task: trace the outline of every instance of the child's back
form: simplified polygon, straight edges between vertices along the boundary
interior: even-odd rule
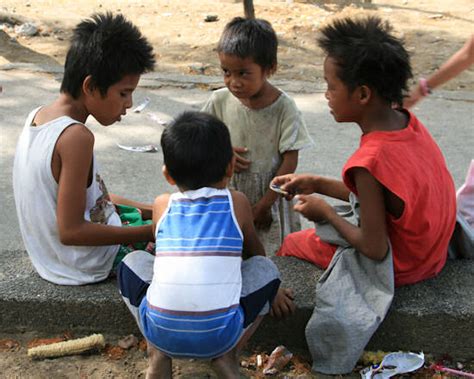
[[[153,218],[157,243],[152,276],[149,268],[152,263],[152,256],[136,252],[126,257],[119,269],[119,285],[124,299],[135,317],[154,354],[161,363],[150,361],[149,372],[168,365],[171,357],[190,357],[211,359],[232,370],[235,375],[238,371],[237,356],[242,343],[249,338],[276,296],[280,281],[277,267],[265,255],[264,249],[255,232],[250,205],[244,194],[226,188],[233,171],[234,161],[229,132],[224,124],[213,116],[203,113],[188,112],[180,116],[164,130],[161,141],[164,158],[163,172],[169,183],[178,185],[179,192],[158,196],[153,206]]]
[[[228,189],[205,188],[192,191],[178,192],[170,195],[168,208],[156,226],[157,245],[153,280],[147,293],[147,317],[142,318],[145,335],[156,344],[164,352],[174,355],[209,358],[221,355],[234,345],[240,336],[244,319],[242,311],[238,306],[241,295],[241,262],[243,246],[243,235],[234,212],[232,196]],[[178,337],[181,346],[175,345]]]

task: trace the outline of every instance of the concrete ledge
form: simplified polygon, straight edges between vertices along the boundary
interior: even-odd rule
[[[86,333],[99,332],[118,334],[138,333],[138,329],[120,297],[114,279],[99,284],[75,287],[54,285],[41,279],[33,269],[25,251],[3,251],[0,255],[0,330],[7,332],[30,330],[58,333],[67,329]],[[474,265],[474,261],[449,261],[442,273],[437,278],[414,285],[397,289],[390,313],[370,342],[368,348],[389,351],[405,350],[424,351],[435,354],[448,353],[456,357],[469,359],[474,357]],[[294,288],[298,310],[294,316],[284,322],[267,318],[253,338],[253,343],[271,350],[278,344],[284,344],[295,349],[306,348],[304,329],[314,307],[314,286],[322,271],[312,265],[293,258],[275,257],[274,261],[281,270],[284,285]]]

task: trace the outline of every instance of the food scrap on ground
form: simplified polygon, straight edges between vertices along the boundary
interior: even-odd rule
[[[65,341],[44,345],[38,346],[28,349],[27,353],[30,358],[35,359],[40,359],[64,356],[78,354],[92,350],[99,350],[105,347],[105,340],[102,334],[94,334],[87,337]]]

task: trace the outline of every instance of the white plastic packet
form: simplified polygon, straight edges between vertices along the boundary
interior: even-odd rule
[[[154,145],[134,146],[128,146],[122,145],[117,143],[117,146],[122,149],[129,151],[136,152],[157,152],[158,150]]]
[[[396,352],[387,354],[379,365],[373,365],[365,368],[360,371],[361,377],[363,379],[387,379],[394,376],[414,371],[423,366],[424,362],[424,355],[422,351],[418,354],[410,352]]]
[[[138,113],[144,110],[147,105],[149,104],[151,98],[147,97],[145,99],[132,110],[132,112],[137,113]]]

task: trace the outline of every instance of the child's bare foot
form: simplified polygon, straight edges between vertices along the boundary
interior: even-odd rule
[[[294,303],[294,295],[292,289],[284,288],[279,288],[279,289],[272,304],[272,307],[270,311],[270,315],[279,318],[285,318],[289,316],[294,313],[296,307]]]
[[[216,374],[218,378],[233,379],[238,379],[240,375],[239,372],[239,367],[238,358],[236,353],[236,349],[232,349],[231,351],[227,353],[220,357],[216,358],[211,361],[211,365]]]
[[[167,356],[152,346],[148,343],[147,347],[148,359],[148,368],[146,374],[146,379],[172,379],[172,362],[171,358]]]

